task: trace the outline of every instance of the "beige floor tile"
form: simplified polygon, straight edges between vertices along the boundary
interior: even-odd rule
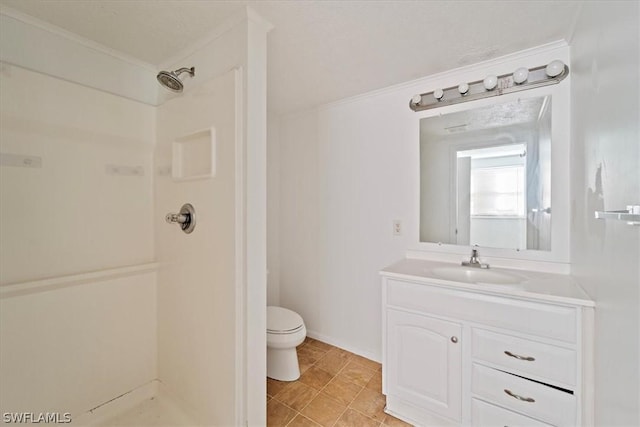
[[[396,418],[390,415],[386,414],[383,424],[384,426],[393,427],[413,427],[412,425]]]
[[[383,412],[385,399],[381,392],[381,364],[347,351],[307,337],[297,350],[301,374],[299,381],[284,382],[267,378],[267,426],[302,427],[370,427],[406,427],[410,425]]]
[[[366,368],[359,364],[353,362],[349,362],[349,364],[339,372],[338,376],[342,377],[356,384],[365,387],[374,375],[375,371]]]
[[[355,354],[340,348],[335,347],[335,348],[331,350],[331,351],[340,355],[348,359],[351,359]]]
[[[317,395],[318,391],[311,387],[300,382],[297,381],[292,383],[273,397],[275,399],[283,403],[294,410],[299,411],[303,408]]]
[[[335,427],[376,427],[380,426],[380,421],[375,420],[364,415],[355,410],[349,408],[345,412],[340,418],[335,425]]]
[[[302,374],[307,371],[310,367],[314,366],[316,362],[313,360],[304,356],[298,356],[299,368],[301,374]]]
[[[316,366],[332,374],[332,375],[336,375],[340,370],[346,366],[350,359],[350,356],[344,352],[342,352],[331,350],[320,359],[316,364]]]
[[[350,405],[350,407],[357,410],[365,415],[381,422],[383,421],[386,415],[384,412],[384,408],[386,404],[386,397],[380,393],[374,391],[366,388],[365,387]]]
[[[267,395],[272,397],[279,393],[279,392],[290,384],[290,382],[288,382],[280,381],[269,378],[267,378]]]
[[[295,411],[287,407],[283,404],[272,398],[267,405],[267,426],[280,427],[284,427],[295,417],[296,413]]]
[[[289,427],[321,427],[320,425],[306,417],[300,414],[299,414],[286,426]]]
[[[324,351],[328,351],[333,349],[335,347],[329,344],[313,339],[307,344],[314,347]]]
[[[325,427],[332,426],[338,419],[346,409],[346,406],[340,403],[328,396],[322,393],[321,393],[316,397],[300,412],[305,416]]]
[[[350,404],[362,390],[362,387],[341,377],[334,377],[326,386],[322,391],[324,393],[346,405]]]
[[[313,366],[306,371],[302,374],[299,380],[300,382],[316,389],[321,390],[333,377],[331,374],[317,367]]]
[[[298,357],[302,356],[308,358],[314,362],[314,363],[321,359],[327,352],[311,345],[306,345],[299,347],[297,351]]]
[[[366,368],[376,371],[381,370],[381,364],[379,363],[355,354],[352,357],[352,361],[365,367]]]
[[[317,362],[324,356],[326,352],[312,346],[306,344],[297,348],[297,353],[299,365],[300,371],[302,374]]]
[[[379,393],[382,393],[382,375],[381,371],[376,371],[365,387],[371,390],[375,391]]]
[[[314,340],[310,342],[305,345],[306,351],[312,351],[320,355],[320,357],[325,354],[331,349],[334,347],[324,343],[322,343]]]

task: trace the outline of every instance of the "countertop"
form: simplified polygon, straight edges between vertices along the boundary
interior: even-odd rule
[[[491,268],[487,271],[518,278],[520,283],[511,284],[469,283],[446,279],[436,273],[440,269],[466,269],[459,264],[407,258],[393,264],[380,271],[381,275],[385,277],[409,280],[455,289],[471,291],[486,294],[517,297],[533,300],[583,306],[594,307],[595,303],[580,286],[572,276],[532,271],[500,268]]]

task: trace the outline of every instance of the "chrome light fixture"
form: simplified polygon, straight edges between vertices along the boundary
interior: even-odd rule
[[[516,69],[513,74],[513,79],[516,84],[521,84],[523,83],[528,79],[529,71],[527,68],[521,67],[517,69]]]
[[[531,68],[519,67],[513,73],[500,75],[488,75],[484,79],[468,83],[464,82],[456,86],[449,87],[444,89],[438,88],[432,91],[416,95],[410,100],[410,108],[414,111],[420,111],[491,97],[560,83],[569,73],[569,67],[559,60],[555,60],[546,65]]]
[[[498,77],[494,75],[488,75],[483,81],[483,85],[486,90],[492,90],[496,88],[498,81]]]
[[[549,77],[556,77],[563,73],[565,66],[563,62],[559,60],[554,60],[547,65],[545,69],[546,75]]]

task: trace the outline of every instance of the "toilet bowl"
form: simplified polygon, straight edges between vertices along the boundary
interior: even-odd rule
[[[296,380],[300,377],[300,373],[296,350],[296,346],[300,345],[304,340],[306,336],[306,329],[303,320],[300,315],[293,311],[281,307],[273,306],[267,306],[267,376],[273,379],[283,381],[292,381]]]

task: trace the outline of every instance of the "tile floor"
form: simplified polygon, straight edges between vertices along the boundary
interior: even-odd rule
[[[281,382],[267,378],[267,426],[308,427],[405,427],[410,425],[389,415],[384,413],[385,397],[381,392],[381,364],[311,338],[307,338],[297,349],[301,373],[299,380],[291,382]]]

